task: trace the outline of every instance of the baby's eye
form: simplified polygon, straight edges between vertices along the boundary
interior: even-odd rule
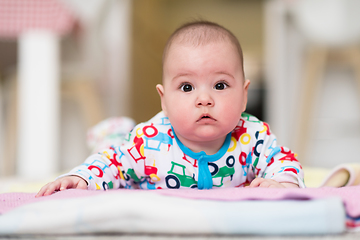
[[[192,85],[186,83],[186,84],[181,85],[180,89],[185,92],[189,92],[193,90],[193,89]]]
[[[218,90],[222,90],[228,87],[228,86],[229,85],[224,82],[219,82],[215,84],[214,89]]]

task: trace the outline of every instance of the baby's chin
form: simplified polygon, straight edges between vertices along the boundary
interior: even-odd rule
[[[208,130],[204,129],[200,130],[193,132],[192,136],[193,141],[203,142],[204,143],[209,142],[220,141],[224,141],[227,135],[227,132],[212,131],[212,129]]]
[[[188,126],[182,125],[181,127],[179,126],[173,125],[174,130],[179,139],[186,139],[193,142],[203,142],[224,141],[227,135],[227,134],[232,131],[229,129],[225,129],[222,125],[222,127],[218,125],[213,125],[209,124],[211,125],[204,125]]]

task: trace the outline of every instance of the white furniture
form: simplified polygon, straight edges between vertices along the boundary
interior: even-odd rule
[[[24,177],[49,176],[57,171],[57,162],[58,150],[60,105],[59,102],[60,85],[59,64],[59,37],[51,31],[29,31],[22,34],[19,39],[18,74],[18,131],[17,174]]]
[[[360,93],[360,16],[359,12],[360,6],[360,0],[302,0],[292,1],[272,0],[265,3],[265,20],[266,38],[265,42],[266,58],[266,76],[269,93],[267,97],[267,114],[268,120],[281,143],[290,147],[299,154],[300,161],[304,164],[309,164],[307,156],[313,124],[315,107],[325,83],[323,80],[330,53],[336,52],[344,57],[346,63],[353,68]],[[342,161],[354,161],[343,156]],[[335,149],[326,149],[327,152]]]

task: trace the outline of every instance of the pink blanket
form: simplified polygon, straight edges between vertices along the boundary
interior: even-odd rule
[[[185,189],[183,190],[155,190],[157,193],[169,196],[196,199],[222,200],[227,201],[252,200],[282,200],[286,199],[299,200],[306,200],[333,197],[340,197],[343,201],[348,216],[347,227],[350,228],[360,227],[359,221],[360,215],[360,186],[350,186],[352,187],[334,188],[327,187],[321,188],[293,189],[277,189],[251,188],[223,188],[208,190]],[[121,189],[117,190],[111,190],[106,192],[100,191],[70,190],[59,192],[47,197],[35,198],[35,193],[10,193],[0,194],[0,215],[21,205],[41,201],[47,201],[57,199],[80,197],[88,197],[99,194],[111,194],[115,192],[123,191],[125,195],[127,191],[146,191],[144,190],[130,190]]]
[[[301,200],[306,200],[333,197],[340,197],[343,201],[348,215],[352,217],[360,217],[360,186],[350,186],[352,187],[334,188],[330,187],[298,189],[262,188],[223,188],[208,190],[182,190],[178,191],[170,190],[163,190],[162,194],[197,199],[202,199],[225,200],[229,201],[246,200],[282,200],[286,199]]]

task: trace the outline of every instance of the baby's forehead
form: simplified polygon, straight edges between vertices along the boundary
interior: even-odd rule
[[[201,57],[202,53],[201,50],[196,52],[196,49],[204,47],[208,47],[211,49],[216,49],[225,52],[229,51],[229,48],[234,52],[238,59],[241,67],[243,62],[241,53],[239,53],[238,49],[232,41],[228,39],[229,40],[217,40],[204,42],[200,43],[196,43],[187,41],[179,41],[175,40],[169,45],[166,53],[163,58],[163,71],[169,63],[175,60],[176,61],[180,58],[187,55],[189,56],[195,54]]]

